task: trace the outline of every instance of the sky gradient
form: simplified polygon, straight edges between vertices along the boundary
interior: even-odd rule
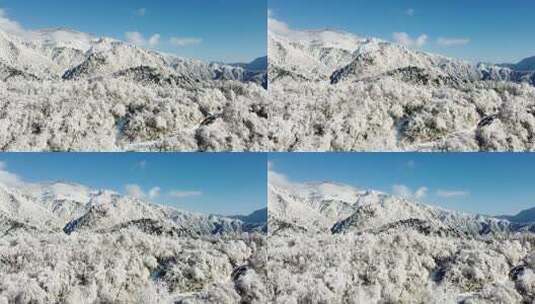
[[[147,41],[156,34],[160,35],[159,43],[151,48],[181,56],[209,61],[238,62],[248,62],[258,57],[266,55],[266,27],[267,5],[265,1],[235,0],[183,0],[177,1],[155,0],[116,0],[112,1],[98,0],[89,1],[73,0],[53,0],[49,1],[31,0],[0,0],[0,9],[3,9],[5,17],[18,22],[26,29],[37,29],[59,27],[64,27],[75,30],[128,41],[128,32],[139,32]]]
[[[60,181],[77,183],[97,189],[108,189],[123,193],[137,193],[140,189],[147,200],[195,212],[226,215],[247,214],[267,206],[266,192],[267,172],[266,154],[250,153],[71,153],[3,153],[0,157],[0,179],[5,171],[16,174],[25,182],[49,182]],[[159,188],[157,196],[150,197],[150,191],[155,189]]]
[[[362,189],[371,189],[390,193],[410,195],[417,200],[450,209],[472,213],[491,215],[515,214],[521,210],[535,207],[535,180],[532,175],[535,170],[535,154],[485,153],[330,153],[310,153],[306,154],[285,153],[268,155],[272,171],[283,174],[292,182],[314,182],[329,181],[352,185]]]
[[[535,20],[535,1],[512,0],[508,1],[496,0],[456,0],[440,1],[418,0],[330,0],[268,0],[268,7],[273,18],[284,22],[294,29],[312,29],[331,28],[348,31],[363,37],[371,36],[393,41],[395,33],[406,33],[415,44],[417,38],[425,34],[425,42],[420,49],[474,62],[491,62],[495,63],[516,62],[526,57],[535,56],[535,39],[533,39],[533,20]]]

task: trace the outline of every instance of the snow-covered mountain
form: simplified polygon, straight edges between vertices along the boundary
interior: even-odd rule
[[[270,259],[268,263],[269,281],[273,286],[272,303],[279,303],[307,299],[306,303],[350,303],[355,300],[360,303],[467,303],[528,303],[535,300],[534,255],[535,225],[514,223],[507,220],[446,210],[384,193],[327,182],[299,184],[287,182],[270,181],[268,202],[269,216],[269,243]]]
[[[525,58],[514,64],[510,63],[498,64],[498,66],[509,68],[512,70],[520,72],[531,72],[535,71],[535,56],[531,56],[533,57],[529,57]]]
[[[476,65],[460,60],[427,53],[401,45],[374,38],[363,38],[353,34],[331,30],[315,31],[278,31],[274,28],[269,30],[269,80],[271,96],[274,103],[271,116],[274,129],[291,131],[277,133],[276,141],[280,150],[320,151],[327,150],[364,150],[368,151],[429,150],[479,151],[484,150],[531,150],[535,149],[532,130],[535,126],[535,120],[532,109],[535,98],[535,84],[529,75],[520,76],[519,72],[496,65]]]
[[[25,223],[33,227],[48,231],[63,231],[68,234],[79,231],[104,232],[119,228],[138,228],[137,223],[157,223],[170,229],[177,229],[192,236],[248,232],[253,231],[256,227],[240,219],[220,216],[199,214],[183,211],[169,207],[157,205],[143,200],[121,195],[115,192],[107,190],[94,190],[81,185],[62,182],[27,184],[9,187],[0,184],[0,214],[14,221]],[[256,225],[265,225],[265,222],[257,222]]]
[[[502,218],[514,223],[523,224],[535,223],[535,208],[531,208],[529,209],[523,210],[518,213],[515,215],[507,215],[497,216],[498,218]]]
[[[3,150],[62,150],[95,151],[138,150],[257,150],[267,146],[266,135],[267,116],[263,114],[267,97],[266,71],[261,65],[265,58],[260,58],[248,64],[238,65],[204,62],[161,53],[121,41],[60,28],[34,31],[19,35],[0,30],[0,98],[3,102],[0,112],[0,145]]]
[[[251,72],[263,72],[260,66],[251,71],[247,69],[249,65],[237,66],[213,63],[206,63],[196,60],[185,59],[152,51],[121,41],[109,38],[98,38],[88,34],[60,28],[36,31],[29,37],[25,38],[12,35],[0,30],[0,53],[2,62],[10,67],[43,79],[57,79],[72,80],[84,78],[89,79],[119,75],[123,71],[141,67],[151,67],[161,73],[173,74],[177,77],[188,77],[196,81],[208,81],[220,79],[247,81],[247,75]]]
[[[64,182],[47,183],[23,183],[7,186],[0,183],[0,290],[0,303],[50,303],[55,302],[74,303],[91,302],[136,303],[265,303],[265,280],[264,249],[265,237],[258,227],[267,224],[258,222],[254,224],[236,218],[192,213],[154,204],[140,199],[121,195],[112,191],[91,189],[82,185]]]
[[[481,236],[489,234],[499,234],[530,230],[535,230],[535,225],[523,225],[503,219],[477,215],[472,215],[446,210],[406,199],[371,190],[360,190],[350,186],[331,183],[308,183],[310,184],[269,185],[269,201],[270,219],[274,220],[274,225],[270,226],[270,232],[280,231],[284,228],[294,229],[294,225],[306,231],[321,232],[343,233],[348,232],[355,233],[385,229],[394,229],[400,225],[408,228],[421,229],[423,225],[437,231],[453,233],[459,236]]]
[[[474,65],[464,61],[414,50],[402,45],[374,38],[361,38],[350,33],[327,30],[318,31],[304,31],[297,35],[282,35],[273,32],[269,32],[270,54],[270,79],[275,80],[287,77],[295,79],[324,80],[330,80],[332,84],[344,81],[361,81],[384,77],[398,77],[406,81],[419,81],[424,84],[447,85],[461,84],[482,80],[503,80],[496,75],[487,74],[488,65]],[[529,58],[516,65],[511,66],[512,70],[519,71],[531,66]],[[497,64],[489,67],[497,68],[501,65]],[[525,79],[529,84],[531,79]],[[517,81],[522,82],[522,78]]]
[[[268,227],[268,208],[264,208],[255,211],[247,215],[243,215],[233,216],[230,218],[238,219],[245,223],[251,230],[255,230],[262,231],[267,233]]]

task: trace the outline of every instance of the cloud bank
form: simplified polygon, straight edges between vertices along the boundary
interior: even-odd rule
[[[409,47],[415,47],[419,48],[424,46],[428,40],[428,36],[425,34],[423,34],[417,37],[413,38],[407,33],[405,32],[394,32],[392,35],[394,41],[399,44]]]
[[[437,44],[441,46],[447,46],[445,47],[454,46],[461,46],[469,44],[471,40],[468,38],[455,38],[439,37],[437,40]]]

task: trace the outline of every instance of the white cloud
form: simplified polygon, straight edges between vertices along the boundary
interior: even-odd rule
[[[268,183],[281,186],[292,184],[289,180],[284,174],[274,171],[274,166],[273,162],[269,161],[268,164]]]
[[[6,13],[4,9],[0,9],[0,29],[8,33],[17,35],[21,35],[23,36],[28,34],[29,32],[26,31],[19,23],[8,18]]]
[[[425,197],[427,193],[428,189],[425,187],[421,187],[417,189],[417,190],[413,192],[410,188],[404,185],[397,184],[392,186],[392,193],[396,196],[397,196],[409,199],[421,199]]]
[[[158,45],[160,41],[160,37],[162,37],[158,34],[155,34],[151,36],[148,40],[139,32],[127,32],[126,31],[125,36],[128,42],[139,46],[144,46],[148,45],[152,47],[154,47]]]
[[[162,37],[158,34],[155,34],[153,35],[149,38],[148,43],[150,46],[154,46],[158,45],[160,41],[160,37]]]
[[[135,165],[136,168],[145,169],[147,165],[147,161],[146,160],[142,160],[138,162]]]
[[[144,45],[145,43],[145,39],[141,33],[137,32],[127,32],[126,31],[125,36],[128,42],[138,45]]]
[[[418,199],[422,198],[426,196],[427,192],[428,189],[425,187],[421,187],[414,193],[414,197]]]
[[[410,35],[404,32],[394,32],[393,34],[393,38],[395,42],[409,47],[421,47],[426,44],[428,37],[425,33],[415,38],[410,37]]]
[[[147,9],[145,8],[140,8],[136,10],[135,13],[137,16],[141,16],[142,17],[146,15],[147,11]]]
[[[159,197],[161,192],[161,188],[157,186],[151,188],[148,193],[145,193],[141,187],[139,185],[135,184],[129,184],[125,185],[125,191],[126,195],[140,199],[155,199]]]
[[[169,192],[169,196],[176,198],[183,198],[188,197],[201,196],[203,192],[199,191],[188,191],[178,190],[174,190]]]
[[[461,46],[469,44],[471,40],[468,38],[453,38],[443,37],[439,37],[437,40],[437,44],[441,46]]]
[[[437,190],[437,196],[445,198],[460,197],[464,197],[469,195],[470,194],[468,191],[452,190]]]
[[[187,37],[174,37],[170,38],[170,43],[175,46],[181,47],[193,45],[197,45],[201,43],[202,43],[203,40],[201,38]]]
[[[9,186],[15,186],[19,185],[23,183],[20,177],[17,175],[6,170],[7,166],[5,162],[1,161],[0,162],[0,184],[3,184]]]
[[[149,198],[154,199],[158,197],[159,197],[161,189],[160,187],[154,187],[150,189],[148,194],[149,196]]]
[[[415,11],[413,8],[407,8],[409,9],[405,10],[405,14],[412,17],[413,15],[414,17]]]
[[[268,30],[276,34],[283,35],[281,36],[286,36],[291,33],[293,32],[288,26],[287,24],[274,18],[272,18],[273,13],[269,11],[268,12]]]
[[[136,198],[141,199],[145,197],[146,196],[145,194],[139,185],[133,184],[128,184],[126,185],[125,186],[125,190],[127,195]]]

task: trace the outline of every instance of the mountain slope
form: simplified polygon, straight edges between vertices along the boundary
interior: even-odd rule
[[[39,195],[32,197],[32,191],[8,189],[2,186],[0,193],[0,302],[28,302],[42,303],[66,301],[73,303],[87,302],[142,303],[174,303],[186,301],[196,303],[237,303],[243,301],[250,303],[265,303],[263,254],[264,236],[256,230],[248,230],[248,226],[239,220],[199,214],[193,214],[155,205],[107,191],[91,191],[87,211],[81,216],[68,222],[63,231],[57,228],[61,221],[46,221],[45,214],[54,220],[54,216],[39,203]],[[54,201],[57,206],[65,199],[72,199],[79,193],[68,190],[79,187],[63,183],[59,184],[32,185],[33,193],[45,193],[43,202]],[[42,273],[46,281],[37,283],[34,278]],[[43,191],[39,189],[54,189],[54,191]],[[87,199],[82,194],[79,199]]]
[[[262,59],[240,66],[187,59],[165,54],[106,37],[100,38],[66,29],[50,29],[31,32],[19,36],[0,31],[0,99],[4,101],[0,110],[0,150],[7,151],[174,151],[267,150],[270,144],[268,135],[266,105],[268,100],[266,71],[261,69]]]
[[[4,63],[29,73],[52,79],[59,77],[68,80],[84,78],[93,78],[112,74],[120,71],[142,66],[149,66],[163,71],[174,72],[180,75],[207,80],[214,80],[221,79],[247,81],[244,76],[250,65],[245,65],[241,67],[233,67],[232,65],[204,63],[200,61],[179,58],[144,49],[121,41],[109,38],[96,38],[91,35],[62,28],[48,29],[32,32],[31,37],[17,37],[0,30],[0,59]],[[250,72],[265,72],[265,68],[261,69],[262,57],[252,63]]]
[[[177,303],[182,302],[201,303],[265,303],[265,293],[264,236],[256,227],[234,218],[185,212],[174,208],[156,205],[146,201],[105,190],[96,190],[77,184],[65,182],[41,183],[25,183],[21,182],[8,185],[0,184],[0,303],[61,303],[103,302],[124,303]],[[35,277],[42,277],[42,281],[36,282]]]
[[[500,64],[497,66],[505,67],[515,71],[522,72],[531,72],[535,71],[535,56],[531,56],[533,57],[528,57],[523,59],[517,63],[515,64]]]
[[[269,75],[270,91],[273,102],[271,109],[271,127],[280,131],[274,135],[277,150],[289,151],[531,151],[535,149],[535,116],[532,109],[535,105],[535,80],[532,76],[495,65],[474,65],[464,61],[423,52],[397,44],[373,38],[362,38],[346,33],[333,35],[331,31],[278,31],[270,30],[268,35],[269,43]]]
[[[347,186],[325,183],[296,184],[270,180],[269,211],[269,281],[275,291],[271,294],[273,303],[298,301],[304,299],[311,303],[351,303],[356,299],[364,303],[382,303],[386,301],[394,303],[529,303],[535,301],[534,256],[535,226],[515,224],[503,219],[454,212],[374,191],[364,191]],[[339,213],[325,212],[325,206],[332,204]]]
[[[530,224],[528,223],[534,224],[535,222],[535,208],[531,208],[529,209],[523,210],[518,213],[518,214],[511,216],[497,216],[500,218],[506,219],[511,222],[521,224]]]
[[[363,191],[348,186],[329,183],[314,183],[310,184],[269,185],[269,200],[270,220],[274,222],[269,231],[284,231],[281,227],[300,230],[339,233],[361,233],[367,231],[387,231],[397,227],[412,228],[422,232],[424,227],[445,233],[451,233],[459,237],[477,237],[492,234],[505,234],[532,229],[535,225],[520,225],[507,220],[477,215],[464,214],[422,204],[376,191]],[[294,225],[300,228],[290,227]]]
[[[168,207],[161,206],[106,190],[93,190],[81,185],[61,182],[53,183],[31,184],[10,187],[0,184],[0,215],[13,221],[23,223],[44,231],[63,231],[68,234],[75,232],[106,232],[123,229],[135,228],[160,234],[164,231],[179,236],[194,236],[226,234],[257,231],[259,226],[264,226],[266,221],[254,214],[243,219],[191,213]],[[246,221],[250,219],[259,220],[253,223]]]

